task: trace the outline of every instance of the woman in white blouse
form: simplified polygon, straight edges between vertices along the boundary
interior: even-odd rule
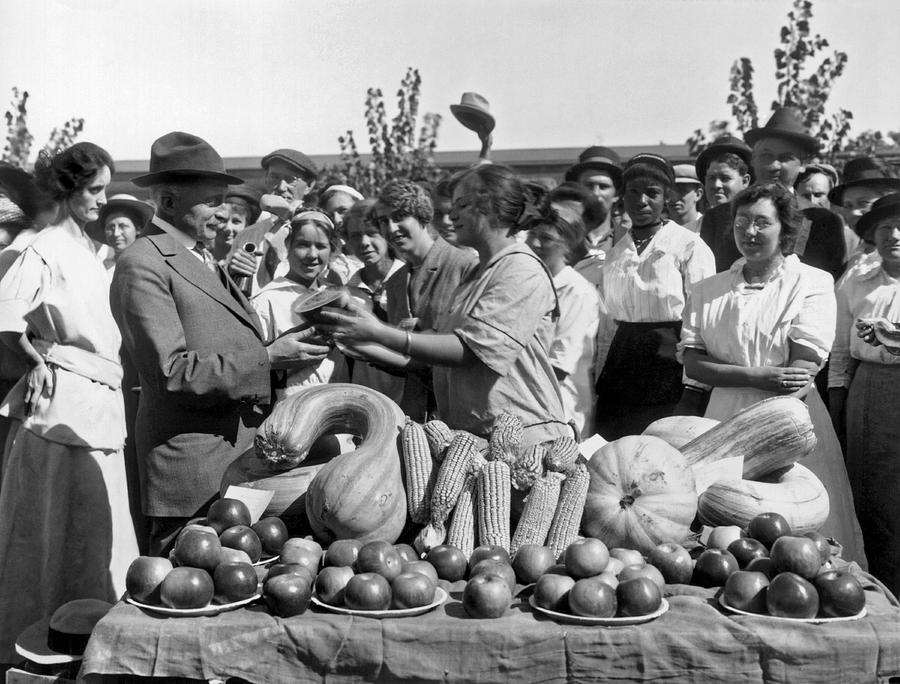
[[[757,184],[739,194],[733,202],[734,238],[742,256],[732,267],[695,285],[685,310],[680,347],[687,377],[713,388],[705,415],[723,421],[746,407],[768,397],[793,394],[807,401],[817,438],[816,450],[803,462],[821,479],[829,493],[831,512],[821,532],[835,537],[844,547],[844,558],[865,564],[861,534],[839,444],[828,414],[812,380],[828,356],[834,338],[835,304],[832,276],[826,272],[801,263],[791,250],[802,219],[793,194],[778,183]]]
[[[897,419],[897,403],[900,398],[900,357],[891,353],[883,346],[872,346],[865,341],[876,342],[865,319],[881,318],[896,324],[900,319],[900,192],[883,197],[874,203],[871,210],[860,218],[856,228],[863,233],[873,231],[877,251],[882,260],[880,266],[843,281],[837,292],[837,330],[829,370],[829,406],[836,425],[846,426],[847,448],[847,468],[866,545],[870,571],[896,593],[900,590],[900,501],[897,496],[900,479],[900,423]]]

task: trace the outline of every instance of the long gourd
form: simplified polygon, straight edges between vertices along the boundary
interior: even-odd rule
[[[795,464],[772,482],[765,482],[746,480],[725,480],[714,482],[699,496],[697,518],[704,524],[712,526],[725,525],[735,525],[745,528],[752,518],[762,513],[775,512],[785,517],[794,533],[799,534],[818,529],[825,523],[830,510],[829,497],[826,489],[820,479],[802,464]]]
[[[682,447],[681,451],[690,466],[701,465],[712,463],[727,457],[743,456],[743,479],[756,480],[789,467],[812,452],[816,445],[816,438],[808,409],[804,402],[794,397],[780,396],[765,399],[748,407],[700,435]]]

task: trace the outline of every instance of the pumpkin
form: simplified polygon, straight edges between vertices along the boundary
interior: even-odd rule
[[[405,418],[400,408],[391,400],[377,391],[358,385],[332,384],[320,387],[330,389],[315,396],[324,403],[321,409],[332,422],[355,426],[353,432],[363,439],[357,449],[340,454],[329,461],[315,474],[306,491],[305,510],[314,534],[320,542],[329,543],[336,539],[358,539],[364,543],[376,540],[395,542],[405,526],[407,515],[406,494],[403,486],[399,439]],[[344,419],[337,419],[332,412],[344,413]]]
[[[681,453],[658,437],[639,435],[620,438],[601,447],[589,461],[590,482],[581,525],[588,535],[601,539],[610,547],[624,547],[636,549],[646,554],[661,542],[681,542],[687,537],[697,509],[697,500],[692,470]]]
[[[718,420],[697,416],[668,416],[652,422],[641,434],[659,437],[672,446],[679,449],[699,436],[719,424]]]

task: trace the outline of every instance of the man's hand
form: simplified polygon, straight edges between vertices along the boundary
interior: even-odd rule
[[[229,259],[227,265],[229,274],[234,278],[246,276],[255,276],[257,269],[257,257],[241,249],[234,252]]]
[[[311,327],[301,329],[288,332],[279,337],[266,347],[270,362],[270,366],[274,369],[295,369],[317,364],[327,357],[332,348],[326,344],[324,339]]]
[[[52,397],[55,389],[55,377],[52,370],[42,361],[34,366],[27,374],[27,382],[24,399],[26,406],[26,415],[32,415],[37,408],[39,400],[43,396],[48,399]]]

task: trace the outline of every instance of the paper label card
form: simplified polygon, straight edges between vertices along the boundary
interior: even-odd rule
[[[601,448],[609,442],[598,434],[595,434],[580,443],[579,447],[579,451],[586,460],[590,461],[592,456]]]

